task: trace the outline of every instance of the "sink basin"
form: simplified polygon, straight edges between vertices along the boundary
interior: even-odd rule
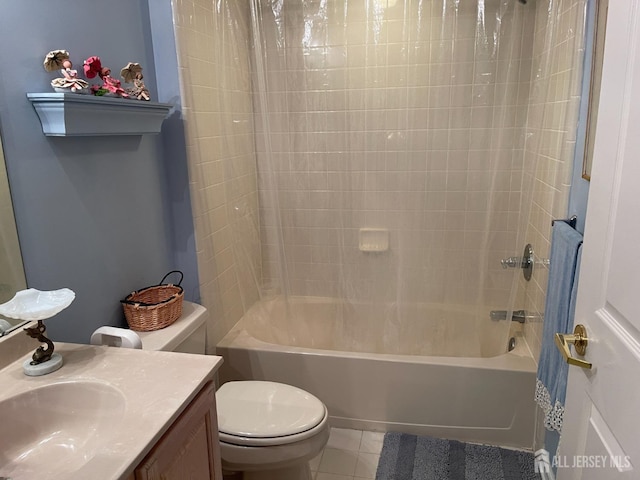
[[[124,396],[120,390],[106,383],[94,381],[68,381],[44,385],[17,394],[0,401],[0,477],[34,478],[45,469],[52,479],[76,470],[94,456],[106,444],[114,441],[114,436],[118,431],[126,404]]]
[[[123,480],[132,478],[135,470],[189,404],[200,389],[211,381],[223,359],[214,356],[177,354],[173,352],[148,351],[102,346],[58,343],[56,350],[64,359],[64,367],[47,375],[36,377],[24,376],[22,366],[33,351],[32,340],[21,332],[15,331],[0,339],[0,362],[15,351],[14,359],[0,367],[0,476],[20,480],[50,479],[61,480]],[[29,342],[14,341],[23,337]]]

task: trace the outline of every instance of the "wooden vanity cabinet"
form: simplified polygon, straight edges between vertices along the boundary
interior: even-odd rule
[[[208,383],[201,391],[155,446],[134,472],[134,480],[222,480],[217,420],[215,405],[215,392],[213,383]]]

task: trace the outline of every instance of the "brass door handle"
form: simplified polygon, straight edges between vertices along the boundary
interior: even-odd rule
[[[565,360],[568,364],[578,366],[587,369],[592,369],[592,363],[578,359],[572,356],[569,346],[569,344],[573,344],[577,353],[581,356],[585,354],[588,341],[586,334],[586,330],[584,326],[578,323],[575,328],[573,334],[567,334],[555,333],[555,344]]]

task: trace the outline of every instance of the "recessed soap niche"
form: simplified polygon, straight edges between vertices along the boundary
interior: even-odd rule
[[[389,247],[389,230],[385,228],[359,228],[359,250],[363,252],[369,252],[378,253],[388,251]]]

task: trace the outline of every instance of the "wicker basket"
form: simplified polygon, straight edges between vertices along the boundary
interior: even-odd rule
[[[180,285],[183,279],[183,272],[175,270],[168,273],[158,285],[144,288],[133,292],[121,301],[127,322],[131,329],[137,331],[150,331],[162,329],[174,323],[182,314],[184,291]],[[173,273],[180,273],[180,280],[177,285],[171,284],[163,284],[166,278]]]

